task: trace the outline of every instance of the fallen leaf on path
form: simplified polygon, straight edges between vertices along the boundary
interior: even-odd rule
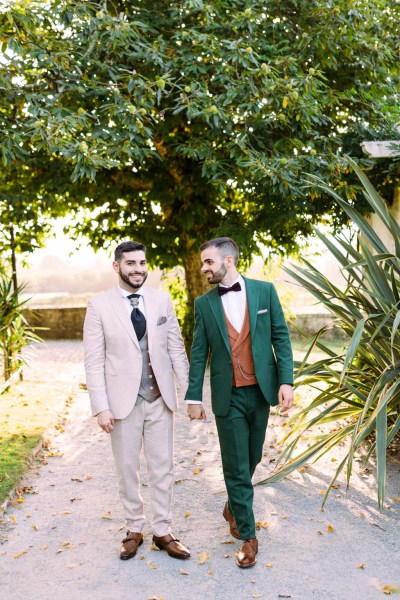
[[[151,550],[160,551],[159,547],[157,546],[153,543],[150,548]]]
[[[319,495],[324,495],[325,494],[325,490],[321,490],[319,493]]]
[[[253,598],[261,598],[261,594],[257,593],[259,592],[254,592],[252,595]]]
[[[190,512],[186,512],[184,515],[184,517],[189,517],[190,516]]]
[[[256,522],[256,529],[264,528],[268,528],[268,522],[266,521],[262,521],[264,522]]]
[[[386,529],[380,526],[377,522],[372,521],[369,523],[373,526],[375,526],[381,530],[385,532],[386,530]]]
[[[210,574],[214,574],[214,571],[212,570],[208,570],[207,573]]]
[[[104,515],[100,518],[107,520],[113,520],[113,518],[108,515]]]
[[[394,497],[396,498],[392,498],[392,501],[396,502],[400,502],[400,498],[398,497]]]
[[[387,595],[390,595],[394,593],[396,593],[394,594],[400,593],[400,587],[391,585],[385,585],[382,587],[382,591]]]
[[[67,515],[71,514],[71,511],[63,511],[62,514]]]
[[[193,470],[193,474],[198,474],[203,471],[203,468],[201,468]]]
[[[224,556],[224,558],[229,558],[230,556],[230,554],[229,553],[225,553]]]
[[[25,499],[20,496],[19,496],[16,501],[19,503],[24,503],[25,501]]]
[[[365,563],[360,563],[358,566],[358,568],[363,569],[365,569]]]
[[[86,477],[85,475],[85,480],[89,480],[93,479],[93,476],[91,475],[87,475]]]
[[[158,567],[155,565],[151,565],[152,570],[153,569],[156,569]]]
[[[71,478],[71,481],[79,482],[83,482],[83,480],[79,478]]]
[[[337,459],[333,457],[331,458],[331,462],[337,462]]]
[[[266,566],[270,568],[274,565],[272,563],[268,563]]]
[[[235,541],[230,539],[228,539],[226,540],[221,542],[221,544],[235,544]]]
[[[319,530],[318,532],[317,530],[317,534],[322,536],[323,534],[323,532]]]
[[[42,550],[42,551],[47,549],[48,547],[47,545],[46,545],[39,546],[39,549]]]
[[[288,519],[290,517],[287,515],[281,515],[280,518],[284,519]]]
[[[179,571],[180,574],[183,575],[189,575],[188,573],[181,568]]]
[[[333,532],[334,531],[334,527],[333,529],[332,525],[329,524],[327,528],[328,533],[329,532]]]
[[[82,500],[82,498],[80,497],[73,497],[75,498],[71,498],[70,501],[72,503],[76,501]]]
[[[204,564],[211,554],[204,552],[199,554],[199,558],[198,560],[199,564]]]
[[[39,531],[39,527],[37,525],[33,524],[32,523],[32,527],[35,531]]]
[[[28,549],[25,549],[17,553],[12,557],[15,559],[19,558],[23,555],[27,553],[28,553]]]
[[[13,517],[12,515],[11,520],[15,525],[17,522],[17,520],[14,515]]]
[[[278,594],[278,597],[281,598],[290,598],[293,596],[286,594]]]
[[[40,493],[38,491],[33,489],[32,487],[28,486],[23,486],[21,492],[23,493],[32,494],[36,494]]]

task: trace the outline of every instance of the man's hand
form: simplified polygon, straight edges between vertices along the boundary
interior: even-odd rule
[[[190,421],[195,420],[206,420],[206,414],[204,408],[202,404],[188,404],[187,410]]]
[[[113,431],[114,418],[110,410],[104,410],[97,415],[97,421],[100,427],[107,433],[109,433]]]
[[[293,405],[294,398],[293,387],[288,384],[282,384],[279,389],[278,396],[279,403],[281,407],[281,412],[285,412],[290,409]]]

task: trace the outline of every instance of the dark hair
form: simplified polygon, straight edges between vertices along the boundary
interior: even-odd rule
[[[220,237],[208,241],[204,243],[200,246],[200,252],[210,247],[216,247],[220,255],[224,258],[227,256],[233,256],[235,266],[237,265],[239,257],[239,249],[235,241],[228,237]]]
[[[146,248],[143,244],[133,241],[126,241],[119,244],[116,248],[114,254],[114,260],[119,263],[121,260],[124,253],[135,251],[143,251],[146,255]]]

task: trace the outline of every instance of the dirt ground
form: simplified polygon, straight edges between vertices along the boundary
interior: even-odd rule
[[[22,483],[26,491],[21,502],[9,502],[0,525],[0,597],[9,600],[29,599],[140,600],[266,599],[291,598],[295,600],[376,600],[400,587],[400,462],[394,458],[389,465],[386,509],[380,514],[375,495],[375,469],[354,474],[350,490],[346,492],[344,483],[329,497],[325,510],[321,511],[321,492],[325,490],[334,466],[331,455],[324,461],[277,484],[255,487],[255,514],[260,526],[258,533],[260,548],[256,567],[244,570],[237,568],[234,555],[241,543],[233,539],[221,514],[225,498],[217,435],[209,403],[209,386],[206,396],[207,422],[188,423],[183,402],[176,418],[175,458],[174,533],[191,550],[192,556],[188,561],[179,561],[151,548],[151,532],[146,528],[147,538],[134,560],[119,561],[118,549],[125,532],[109,440],[90,415],[87,393],[78,385],[84,382],[81,342],[46,342],[37,352],[36,359],[25,376],[35,381],[51,377],[75,384],[76,396],[62,426],[48,433],[49,448],[36,462]],[[272,415],[265,447],[265,459],[256,472],[255,481],[264,478],[273,465],[275,439],[282,419]],[[142,482],[147,514],[149,510],[146,469],[142,469]]]

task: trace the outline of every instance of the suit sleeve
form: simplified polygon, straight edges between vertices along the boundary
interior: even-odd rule
[[[168,298],[167,318],[168,322],[168,353],[172,364],[173,370],[181,388],[184,394],[186,392],[188,385],[188,362],[185,348],[175,311],[171,299]]]
[[[277,363],[279,381],[279,385],[286,384],[293,384],[293,355],[289,332],[281,305],[275,288],[272,284],[271,289],[271,339]]]
[[[185,400],[193,400],[202,401],[202,396],[204,377],[209,351],[209,346],[202,313],[197,299],[195,302],[195,318],[193,340],[191,349],[189,375],[189,384]]]
[[[109,410],[109,406],[106,389],[105,376],[105,343],[103,327],[100,317],[91,302],[89,302],[86,313],[83,332],[84,350],[84,358],[87,386],[89,394],[93,417],[105,410]]]

